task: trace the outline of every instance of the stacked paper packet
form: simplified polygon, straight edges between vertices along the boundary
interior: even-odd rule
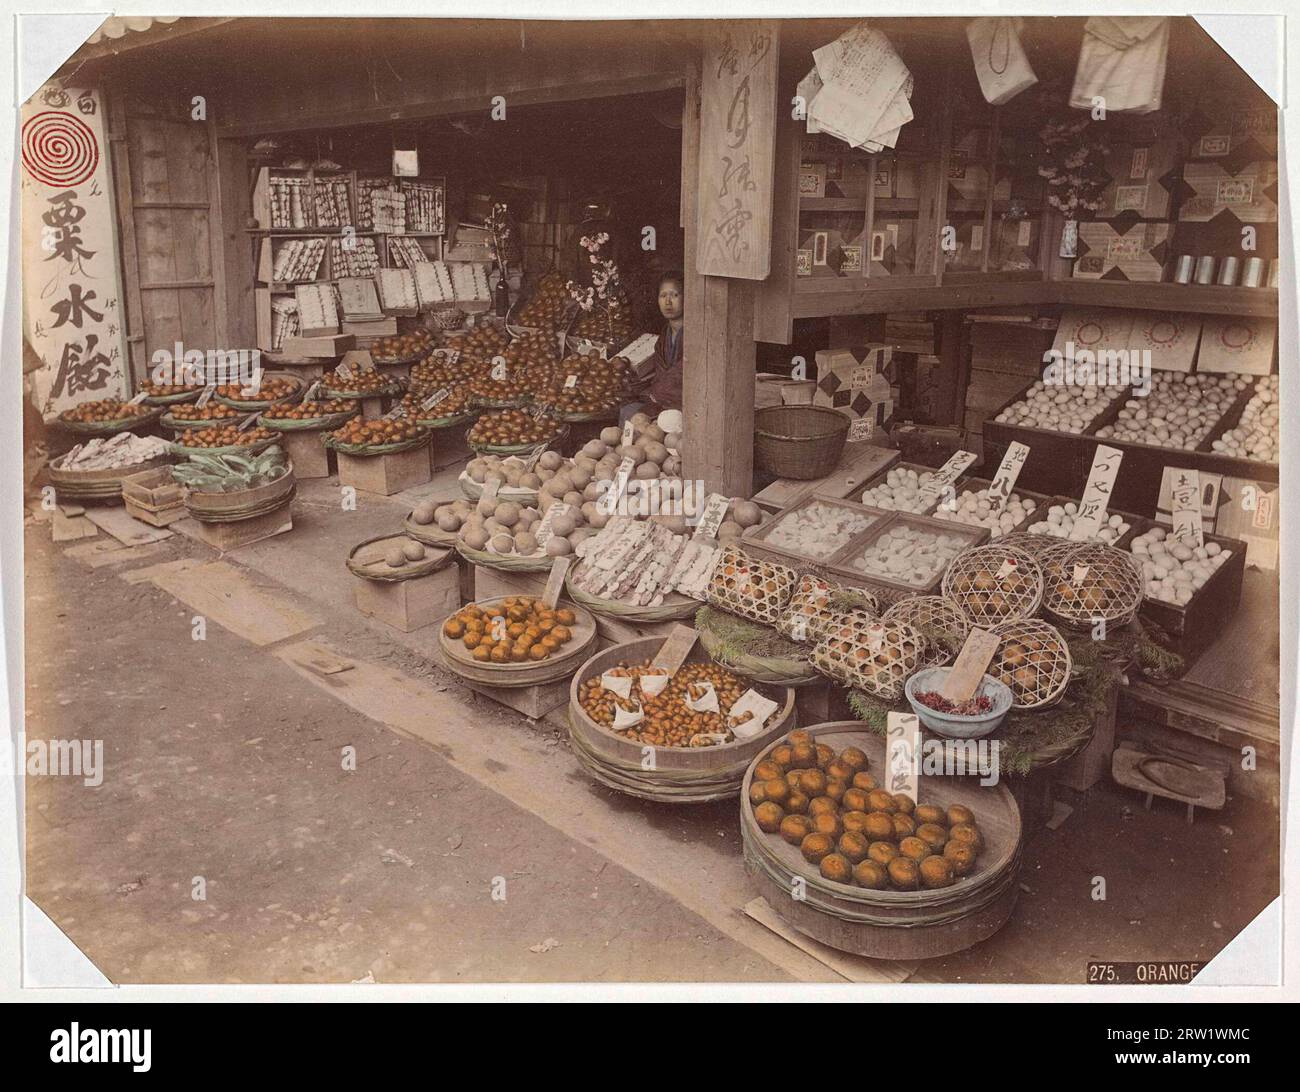
[[[807,106],[807,132],[823,132],[873,153],[895,146],[902,126],[914,118],[909,102],[914,79],[883,33],[861,23],[837,39],[813,52],[815,66],[797,88]]]

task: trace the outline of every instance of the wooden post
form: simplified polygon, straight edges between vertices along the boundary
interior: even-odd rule
[[[252,245],[245,229],[251,206],[247,157],[243,141],[221,137],[213,130],[211,144],[215,162],[215,215],[211,228],[214,238],[215,281],[225,290],[218,294],[218,330],[227,348],[250,347],[257,343]]]

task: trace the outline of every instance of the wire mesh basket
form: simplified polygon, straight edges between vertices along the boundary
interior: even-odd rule
[[[1074,544],[1070,550],[1050,554],[1042,559],[1044,578],[1043,610],[1054,620],[1074,628],[1087,628],[1102,623],[1119,626],[1126,625],[1135,617],[1143,599],[1144,585],[1139,562],[1129,553],[1104,544]]]

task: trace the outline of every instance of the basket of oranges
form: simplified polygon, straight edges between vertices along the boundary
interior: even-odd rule
[[[541,598],[519,594],[467,604],[445,620],[440,630],[440,647],[447,667],[470,681],[501,687],[525,687],[569,676],[596,645],[596,625],[591,614],[579,607],[548,607]]]
[[[104,436],[136,428],[157,419],[163,412],[161,408],[129,403],[115,398],[110,398],[82,403],[60,413],[58,419],[61,426],[74,433]]]
[[[408,419],[387,417],[369,419],[353,418],[337,429],[324,435],[323,440],[326,447],[354,456],[373,456],[398,453],[416,448],[428,443],[432,435],[429,429]]]

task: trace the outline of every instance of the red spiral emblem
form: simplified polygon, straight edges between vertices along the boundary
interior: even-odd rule
[[[73,187],[85,182],[94,174],[99,162],[99,148],[94,132],[82,121],[74,115],[58,111],[45,111],[31,117],[23,124],[21,138],[21,154],[24,167],[32,177],[44,184],[56,188]]]

